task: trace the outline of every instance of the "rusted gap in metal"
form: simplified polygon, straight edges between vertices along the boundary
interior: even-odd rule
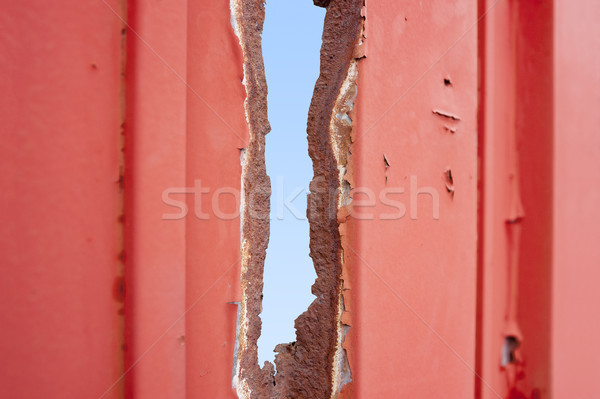
[[[240,41],[244,57],[244,79],[247,95],[245,103],[250,140],[245,156],[242,175],[243,204],[242,213],[242,294],[238,340],[239,350],[235,367],[234,385],[240,398],[335,398],[342,386],[350,380],[348,363],[342,343],[349,326],[342,322],[344,311],[342,268],[343,252],[338,213],[349,201],[350,185],[346,169],[350,149],[352,122],[349,116],[356,93],[357,59],[365,56],[362,48],[363,0],[335,0],[317,3],[327,6],[321,52],[321,69],[309,110],[307,129],[310,156],[313,162],[314,177],[310,184],[307,213],[310,226],[310,253],[317,275],[312,291],[316,298],[306,311],[295,320],[296,342],[277,345],[275,361],[278,370],[269,362],[262,369],[258,363],[257,343],[261,330],[260,312],[262,296],[264,263],[269,236],[270,192],[270,181],[266,173],[264,152],[265,136],[271,129],[267,120],[267,90],[261,48],[261,35],[265,14],[263,0],[231,0],[232,22]]]
[[[264,264],[269,235],[270,193],[270,180],[266,173],[265,156],[265,136],[271,130],[267,117],[267,88],[262,56],[261,35],[265,13],[263,0],[232,0],[230,4],[232,13],[232,25],[239,39],[243,54],[244,82],[246,90],[245,110],[249,133],[249,143],[242,156],[242,172],[241,247],[242,254],[241,277],[241,300],[239,311],[238,353],[233,384],[240,398],[269,397],[259,396],[259,392],[265,392],[265,387],[272,384],[273,370],[261,370],[258,364],[258,352],[257,343],[261,330],[261,321],[259,316],[261,309]]]

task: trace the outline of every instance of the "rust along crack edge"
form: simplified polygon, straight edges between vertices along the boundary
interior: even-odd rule
[[[241,278],[241,301],[239,305],[237,339],[234,359],[233,386],[240,398],[335,398],[345,384],[352,380],[343,341],[349,329],[348,310],[344,306],[344,259],[343,240],[352,184],[351,157],[353,106],[357,91],[358,61],[365,56],[365,15],[364,0],[345,0],[315,1],[315,5],[327,8],[324,25],[320,58],[320,71],[309,110],[307,127],[309,154],[312,160],[314,176],[310,184],[307,212],[310,229],[310,254],[318,277],[311,290],[316,297],[307,310],[295,320],[296,342],[276,345],[275,366],[267,361],[262,368],[258,363],[257,341],[261,333],[261,319],[264,264],[269,237],[269,224],[271,187],[265,164],[265,136],[270,130],[267,114],[267,88],[262,55],[261,36],[265,15],[264,0],[231,0],[232,26],[239,39],[243,56],[244,83],[246,90],[245,109],[250,138],[248,147],[242,151],[241,249],[242,255]]]

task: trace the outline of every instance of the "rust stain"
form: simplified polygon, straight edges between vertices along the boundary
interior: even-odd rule
[[[127,83],[125,77],[127,69],[127,30],[125,20],[121,19],[120,33],[119,98],[119,118],[117,158],[118,162],[118,172],[117,184],[118,188],[117,213],[117,264],[115,270],[115,277],[113,285],[113,295],[117,303],[116,311],[119,316],[119,324],[118,353],[126,351],[127,321],[125,317],[126,288],[125,269],[127,265],[126,261],[127,235],[126,226],[124,222],[125,218],[127,196],[131,195],[125,177],[129,160],[126,156],[126,135],[128,131],[126,126],[127,104]],[[119,15],[127,16],[127,1],[121,0],[118,3]],[[120,360],[118,367],[120,374],[125,368],[125,357],[119,353]],[[94,71],[98,71],[98,66],[96,62],[91,65]]]
[[[327,7],[321,52],[321,69],[309,111],[307,129],[308,134],[309,154],[313,162],[314,177],[310,184],[307,214],[310,225],[310,253],[317,275],[312,291],[316,298],[306,311],[295,320],[296,342],[278,345],[275,349],[277,370],[268,362],[261,368],[258,363],[257,344],[261,329],[260,317],[263,283],[264,262],[269,236],[270,181],[266,173],[264,152],[265,136],[269,131],[266,102],[267,92],[261,48],[261,35],[264,18],[264,0],[232,0],[233,23],[244,53],[244,71],[247,96],[245,104],[250,136],[250,142],[245,154],[242,181],[243,200],[242,220],[242,300],[240,304],[239,349],[234,379],[234,385],[240,398],[333,398],[349,378],[349,367],[342,344],[348,328],[341,322],[344,311],[342,269],[343,256],[338,211],[345,205],[349,195],[349,184],[345,177],[351,138],[352,121],[348,116],[355,95],[357,70],[355,56],[361,33],[363,0],[348,0],[315,1],[317,5]]]
[[[114,278],[113,287],[113,297],[116,301],[120,303],[124,303],[125,293],[125,289],[124,280],[122,276],[118,276]]]

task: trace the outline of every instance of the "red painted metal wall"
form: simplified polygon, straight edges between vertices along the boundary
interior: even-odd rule
[[[477,51],[476,4],[472,2],[384,2],[368,1],[366,13],[366,41],[367,57],[359,62],[359,77],[352,154],[355,192],[365,187],[375,193],[377,206],[373,208],[358,205],[367,201],[366,195],[354,193],[354,213],[365,220],[350,220],[344,252],[351,283],[350,364],[353,376],[352,398],[426,397],[473,398],[477,240]],[[399,211],[382,201],[383,196],[403,204]],[[405,211],[401,218],[392,219]]]
[[[127,112],[125,146],[126,164],[125,189],[126,262],[125,281],[127,290],[125,335],[126,345],[125,367],[126,397],[147,398],[157,397],[185,399],[185,276],[186,270],[185,219],[168,219],[178,208],[167,207],[163,201],[163,194],[177,200],[184,200],[181,188],[185,187],[186,159],[186,101],[188,90],[186,85],[187,55],[187,1],[170,0],[162,2],[129,2],[127,19],[126,106]]]
[[[552,7],[551,3],[508,1],[501,2],[481,1],[480,13],[485,15],[480,22],[480,139],[479,152],[481,160],[480,251],[478,302],[478,372],[482,378],[477,380],[477,394],[486,398],[506,397],[512,389],[515,394],[548,396],[550,392],[551,299],[552,197],[552,112],[552,58]],[[507,337],[516,337],[520,343],[515,363],[502,365],[502,353]]]
[[[353,215],[343,227],[346,321],[352,326],[346,340],[353,380],[341,393],[345,398],[447,397],[555,399],[599,396],[600,320],[597,309],[600,254],[595,242],[600,234],[599,136],[600,42],[598,2],[490,0],[416,1],[368,1],[366,8],[366,57],[359,62],[358,96],[352,116],[354,126],[352,152]],[[193,398],[235,398],[231,385],[240,279],[239,193],[241,177],[240,155],[247,142],[241,50],[230,23],[229,2],[222,0],[195,2],[168,0],[150,2],[113,0],[44,2],[29,0],[8,4],[0,17],[1,112],[3,125],[0,149],[2,278],[0,282],[0,397]],[[520,342],[513,363],[502,366],[502,350],[508,335]]]
[[[101,2],[62,1],[58,4],[28,0],[20,2],[4,3],[0,23],[0,69],[2,137],[0,144],[0,180],[2,184],[0,199],[0,246],[2,273],[0,280],[0,397],[12,398],[100,397],[117,379],[122,371],[122,297],[118,291],[122,266],[119,256],[122,246],[120,215],[120,145],[122,116],[122,22]],[[121,14],[121,3],[111,0],[106,3]],[[104,398],[117,398],[121,383],[116,389]]]
[[[599,135],[595,132],[599,85],[598,32],[588,18],[600,15],[600,11],[593,1],[567,5],[560,2],[481,1],[480,12],[490,10],[480,25],[481,114],[480,119],[481,193],[479,294],[478,301],[478,372],[482,377],[477,386],[478,397],[559,398],[597,396],[599,392],[593,376],[600,372],[600,366],[597,361],[598,347],[593,338],[600,327],[593,305],[599,299],[589,283],[598,280],[597,268],[600,258],[591,240],[598,236],[597,223],[600,213],[595,204],[600,188],[594,171],[600,169],[597,153]],[[506,336],[517,336],[520,343],[514,363],[501,367],[501,354]]]
[[[552,334],[552,353],[551,357],[552,391],[555,398],[584,397],[598,396],[600,392],[600,344],[597,338],[600,334],[600,311],[597,305],[600,301],[598,286],[600,279],[600,248],[597,243],[600,232],[600,180],[597,173],[600,168],[600,135],[598,131],[600,119],[600,27],[596,21],[600,13],[600,3],[591,0],[581,1],[577,5],[563,0],[557,0],[555,4],[553,45],[554,75],[554,110],[553,115],[554,141],[553,194],[554,198],[553,217],[554,227],[553,231]]]
[[[241,181],[241,149],[246,147],[248,139],[244,108],[245,90],[242,84],[243,75],[241,49],[230,23],[229,1],[188,2],[188,45],[187,142],[186,179],[188,187],[198,187],[194,196],[188,196],[189,209],[195,213],[186,217],[187,249],[186,298],[187,398],[236,398],[232,386],[232,377],[237,311],[236,303],[240,301],[240,218],[228,216],[239,212],[239,199],[230,194],[218,194],[217,189],[228,188],[239,194]]]

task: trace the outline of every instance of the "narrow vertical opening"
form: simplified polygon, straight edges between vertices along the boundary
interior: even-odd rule
[[[232,13],[244,58],[244,83],[247,95],[245,105],[250,138],[242,173],[242,184],[245,200],[242,204],[242,251],[239,350],[235,363],[233,384],[240,398],[285,397],[328,397],[336,395],[342,385],[340,366],[344,364],[341,316],[343,310],[342,247],[337,213],[340,201],[341,173],[345,168],[351,129],[346,119],[343,126],[336,114],[344,114],[350,106],[356,74],[355,50],[359,42],[362,25],[361,9],[364,0],[330,1],[324,18],[319,57],[319,75],[314,85],[300,80],[300,71],[306,69],[306,50],[307,36],[316,32],[302,25],[294,26],[294,22],[312,20],[300,9],[293,9],[288,3],[279,16],[270,11],[269,20],[286,21],[286,30],[302,40],[295,42],[284,34],[285,30],[276,31],[277,39],[283,41],[283,46],[271,48],[269,42],[263,43],[262,31],[265,18],[265,0],[232,0]],[[279,207],[276,202],[280,200],[276,193],[271,207],[272,180],[278,176],[268,176],[265,149],[268,145],[265,137],[271,129],[267,113],[267,83],[264,69],[263,54],[276,54],[279,61],[284,60],[283,53],[291,49],[298,58],[292,57],[293,67],[285,66],[283,78],[283,100],[276,99],[277,85],[271,77],[272,91],[270,103],[284,110],[279,117],[271,107],[271,121],[277,130],[278,118],[284,118],[283,126],[290,126],[296,105],[292,101],[306,84],[314,88],[307,115],[306,128],[312,176],[306,201],[310,255],[316,276],[310,289],[317,299],[307,298],[308,308],[294,320],[295,342],[277,344],[274,360],[278,371],[270,361],[259,367],[258,342],[263,330],[267,332],[269,322],[263,309],[269,305],[265,299],[271,289],[263,289],[265,263],[269,238],[279,237],[275,228],[271,230],[269,213],[272,208],[275,220],[294,208],[285,197]],[[299,166],[292,162],[272,144],[269,149],[282,159],[285,170],[299,170]],[[285,274],[283,286],[286,297],[295,299],[290,288],[298,277]],[[283,249],[284,264],[290,264],[292,239],[286,239]],[[269,160],[269,168],[281,173]],[[281,297],[273,297],[275,303],[281,305]],[[287,140],[284,149],[295,145]],[[272,240],[270,252],[276,254]],[[291,319],[298,313],[289,312]],[[267,64],[273,59],[266,55]],[[286,192],[285,179],[282,193]],[[278,75],[271,70],[269,75]]]
[[[319,75],[319,65],[321,41],[325,9],[316,7],[310,2],[291,2],[283,0],[272,0],[266,3],[265,20],[262,39],[263,56],[268,89],[268,115],[272,131],[267,135],[265,149],[267,173],[271,180],[271,199],[270,236],[263,276],[262,329],[258,344],[258,354],[259,366],[266,361],[274,362],[274,350],[277,344],[295,342],[294,320],[306,310],[315,297],[310,292],[317,276],[309,252],[309,225],[306,214],[308,186],[313,176],[306,131],[307,117],[315,83]]]

